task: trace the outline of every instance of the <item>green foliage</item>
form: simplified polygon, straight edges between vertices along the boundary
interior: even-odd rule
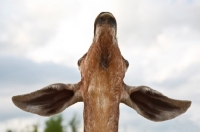
[[[63,119],[61,115],[56,115],[58,116],[54,116],[50,118],[50,119],[46,121],[46,127],[44,131],[45,132],[64,132],[63,129],[62,123]]]
[[[69,122],[69,126],[71,127],[72,132],[77,132],[78,130],[77,131],[78,127],[79,123],[80,125],[80,121],[78,120],[76,115],[75,114]]]
[[[36,124],[34,125],[33,126],[33,132],[38,132],[38,125]]]
[[[71,119],[67,124],[67,126],[64,126],[62,125],[63,119],[62,115],[58,115],[51,117],[47,120],[46,119],[45,126],[44,132],[67,132],[66,130],[72,129],[71,130],[70,132],[78,132],[78,128],[80,124],[80,121],[76,115],[75,113],[74,115]],[[21,130],[21,132],[39,132],[38,128],[38,124],[33,124],[33,125],[27,128],[26,130]],[[8,129],[7,128],[6,132],[15,132],[14,130]],[[28,128],[31,128],[31,130],[29,129]]]

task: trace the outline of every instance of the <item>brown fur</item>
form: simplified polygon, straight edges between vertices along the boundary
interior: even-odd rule
[[[103,128],[103,130],[107,132],[117,132],[118,128],[119,110],[119,106],[122,90],[123,80],[125,73],[126,65],[121,55],[120,51],[116,42],[118,41],[112,42],[117,39],[111,32],[111,28],[105,25],[102,27],[98,38],[96,38],[88,51],[87,55],[84,59],[81,66],[81,71],[82,78],[81,82],[84,84],[81,88],[83,92],[84,108],[84,122],[85,126],[84,130],[88,132],[101,132]]]

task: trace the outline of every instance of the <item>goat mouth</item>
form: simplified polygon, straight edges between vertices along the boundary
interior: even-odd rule
[[[116,27],[116,21],[114,17],[111,13],[103,13],[102,15],[101,13],[99,17],[97,17],[96,24],[96,25],[101,26],[105,24],[106,24],[112,27]]]
[[[97,25],[98,27],[105,26],[105,25],[110,27],[115,28],[115,31],[117,27],[117,23],[115,17],[111,14],[113,13],[105,12],[101,12],[97,17],[94,24],[94,34],[96,30]]]

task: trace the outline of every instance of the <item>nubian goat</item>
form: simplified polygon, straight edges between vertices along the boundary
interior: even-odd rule
[[[191,106],[191,101],[176,100],[169,98],[161,93],[146,86],[129,86],[125,84],[123,80],[129,64],[127,60],[122,57],[116,37],[117,29],[117,25],[115,17],[110,12],[102,12],[97,17],[94,24],[94,36],[92,44],[87,52],[78,62],[79,69],[81,74],[81,81],[75,84],[66,84],[58,83],[47,86],[37,91],[27,94],[15,96],[12,99],[14,104],[22,110],[44,116],[50,116],[61,112],[68,107],[78,102],[84,102],[84,132],[118,132],[119,108],[119,104],[123,103],[136,110],[138,114],[150,120],[158,122],[168,120],[177,117],[186,111]]]

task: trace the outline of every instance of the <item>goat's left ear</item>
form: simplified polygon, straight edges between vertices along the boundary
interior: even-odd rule
[[[48,116],[56,114],[62,112],[64,109],[77,102],[81,102],[82,100],[82,96],[80,90],[80,85],[79,83],[75,84],[68,84],[56,83],[58,84],[53,84],[43,88],[42,89],[28,94],[20,95],[12,97],[12,100],[15,105],[21,109],[25,111],[37,114],[43,116]]]
[[[148,119],[154,121],[163,121],[171,119],[176,117],[184,113],[190,107],[191,103],[191,101],[177,100],[169,98],[165,96],[161,93],[150,88],[146,86],[140,86],[136,87],[128,86],[125,84],[124,85],[124,90],[122,95],[121,102],[124,103],[130,107],[131,107],[136,110],[139,114]]]

